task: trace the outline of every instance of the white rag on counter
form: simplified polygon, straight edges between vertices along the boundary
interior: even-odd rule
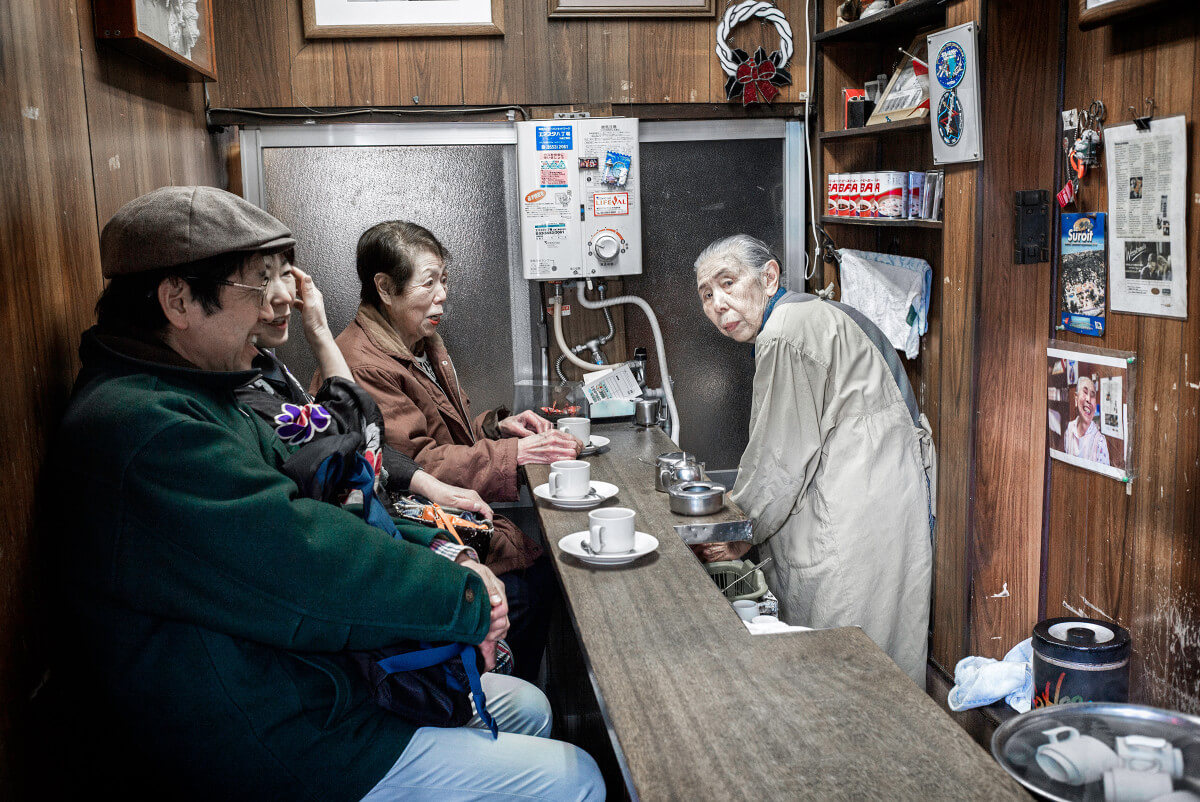
[[[781,621],[775,616],[757,616],[755,620],[742,622],[752,635],[772,634],[786,632],[812,631],[812,628],[800,626],[789,625]]]
[[[1031,709],[1033,687],[1031,639],[1026,639],[1011,649],[1001,662],[991,658],[972,656],[961,659],[955,667],[955,685],[948,695],[948,706],[955,711],[984,706],[1004,698],[1013,709],[1024,714]]]
[[[927,261],[917,258],[848,249],[839,249],[840,265],[841,301],[859,310],[887,336],[891,344],[912,360],[919,354],[919,339],[928,329],[928,311],[933,271]]]

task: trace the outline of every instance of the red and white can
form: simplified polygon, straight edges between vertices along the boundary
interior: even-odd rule
[[[853,216],[854,210],[854,202],[852,196],[852,188],[854,184],[854,175],[850,173],[841,173],[839,176],[838,186],[836,191],[837,209],[836,215],[841,216]]]
[[[835,216],[838,214],[837,207],[839,183],[842,174],[830,173],[827,177],[827,202],[825,215],[830,216]]]
[[[878,201],[878,197],[880,182],[880,173],[876,172],[868,173],[868,178],[867,191],[864,193],[868,201],[868,216],[874,218],[879,216]]]
[[[877,217],[899,219],[906,217],[907,209],[908,173],[899,171],[885,171],[877,174],[878,182],[875,195],[876,199]]]
[[[907,217],[910,219],[920,219],[922,208],[922,197],[925,173],[920,171],[908,171],[908,186]]]

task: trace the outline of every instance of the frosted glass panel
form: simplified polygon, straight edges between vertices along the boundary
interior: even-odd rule
[[[695,288],[694,259],[715,238],[743,232],[764,239],[778,255],[784,252],[783,209],[783,142],[779,139],[642,143],[643,190],[644,274],[625,278],[626,290],[649,300],[655,308],[666,342],[668,362],[683,429],[682,448],[698,454],[712,469],[735,468],[747,443],[754,366],[750,347],[727,339],[704,317]],[[660,384],[653,348],[653,337],[642,313],[630,307],[625,316],[629,348],[644,344],[650,351],[655,385]]]
[[[444,147],[319,147],[263,149],[264,207],[290,227],[297,237],[297,263],[312,274],[325,296],[331,328],[338,333],[353,319],[361,292],[355,269],[355,248],[360,234],[376,222],[402,218],[429,228],[450,252],[450,294],[440,331],[476,413],[512,402],[513,362],[509,292],[509,237],[506,188],[511,180],[512,147],[499,144]],[[290,340],[278,353],[305,384],[315,371],[315,363],[298,323],[293,326]]]

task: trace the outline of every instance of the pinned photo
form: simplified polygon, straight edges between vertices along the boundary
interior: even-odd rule
[[[1130,477],[1128,462],[1132,453],[1128,412],[1131,390],[1130,363],[1127,356],[1079,351],[1052,346],[1048,350],[1047,420],[1049,448],[1052,458],[1122,480]]]

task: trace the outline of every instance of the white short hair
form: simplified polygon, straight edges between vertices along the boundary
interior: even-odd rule
[[[768,245],[761,240],[746,234],[737,234],[714,241],[702,251],[695,261],[694,268],[698,271],[702,264],[712,261],[730,262],[749,269],[761,274],[772,259],[780,266],[780,283],[783,284],[783,266],[774,255]]]

